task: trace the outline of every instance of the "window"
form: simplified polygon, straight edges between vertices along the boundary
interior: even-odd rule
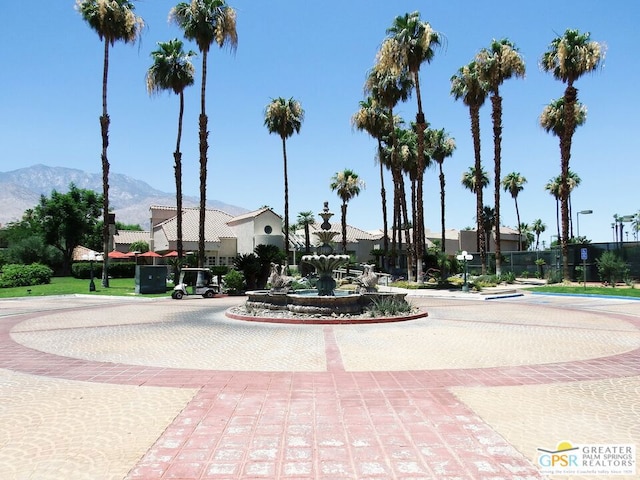
[[[271,234],[272,232],[272,227],[270,225],[266,225],[264,228],[264,232],[267,234]]]

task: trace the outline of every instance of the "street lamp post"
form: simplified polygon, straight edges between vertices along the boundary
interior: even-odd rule
[[[590,210],[584,210],[577,212],[577,237],[580,238],[579,221],[579,215],[581,214],[585,215],[594,213],[593,212],[593,211],[589,209]]]
[[[90,262],[90,275],[89,292],[95,292],[96,288],[95,284],[94,267],[94,261],[103,261],[103,256],[99,254],[97,256],[94,251],[89,254],[85,254],[82,258]]]
[[[465,262],[464,263],[464,280],[462,288],[463,293],[464,292],[468,292],[469,290],[467,280],[468,267],[468,263],[467,262],[473,259],[473,256],[466,251],[462,251],[461,254],[457,255],[457,260]]]

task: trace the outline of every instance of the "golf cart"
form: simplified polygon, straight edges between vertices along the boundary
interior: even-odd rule
[[[171,296],[174,299],[182,299],[183,296],[190,295],[201,295],[205,298],[212,298],[214,294],[220,292],[220,286],[214,281],[214,277],[211,271],[207,268],[183,268],[180,273],[179,282],[175,286]]]

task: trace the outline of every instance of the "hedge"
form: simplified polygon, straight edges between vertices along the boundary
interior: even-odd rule
[[[9,264],[4,266],[0,275],[0,288],[30,286],[50,283],[50,280],[53,273],[52,269],[45,265],[38,263],[28,265],[20,264]]]
[[[109,264],[109,276],[112,278],[134,278],[136,263],[134,262],[115,262]],[[84,279],[89,279],[91,275],[91,264],[87,262],[80,262],[72,264],[72,274],[75,278]],[[100,262],[94,262],[93,268],[94,270],[94,278],[101,278],[103,264]]]

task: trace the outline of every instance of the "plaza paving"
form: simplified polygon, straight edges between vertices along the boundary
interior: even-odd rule
[[[395,323],[356,325],[284,325],[247,322],[226,318],[223,311],[244,301],[243,297],[191,298],[181,300],[75,296],[0,300],[0,479],[232,479],[236,478],[291,479],[545,479],[537,467],[538,448],[554,449],[562,440],[580,444],[640,444],[640,302],[631,300],[533,295],[487,300],[475,293],[408,296],[412,303],[428,311],[427,318]]]

